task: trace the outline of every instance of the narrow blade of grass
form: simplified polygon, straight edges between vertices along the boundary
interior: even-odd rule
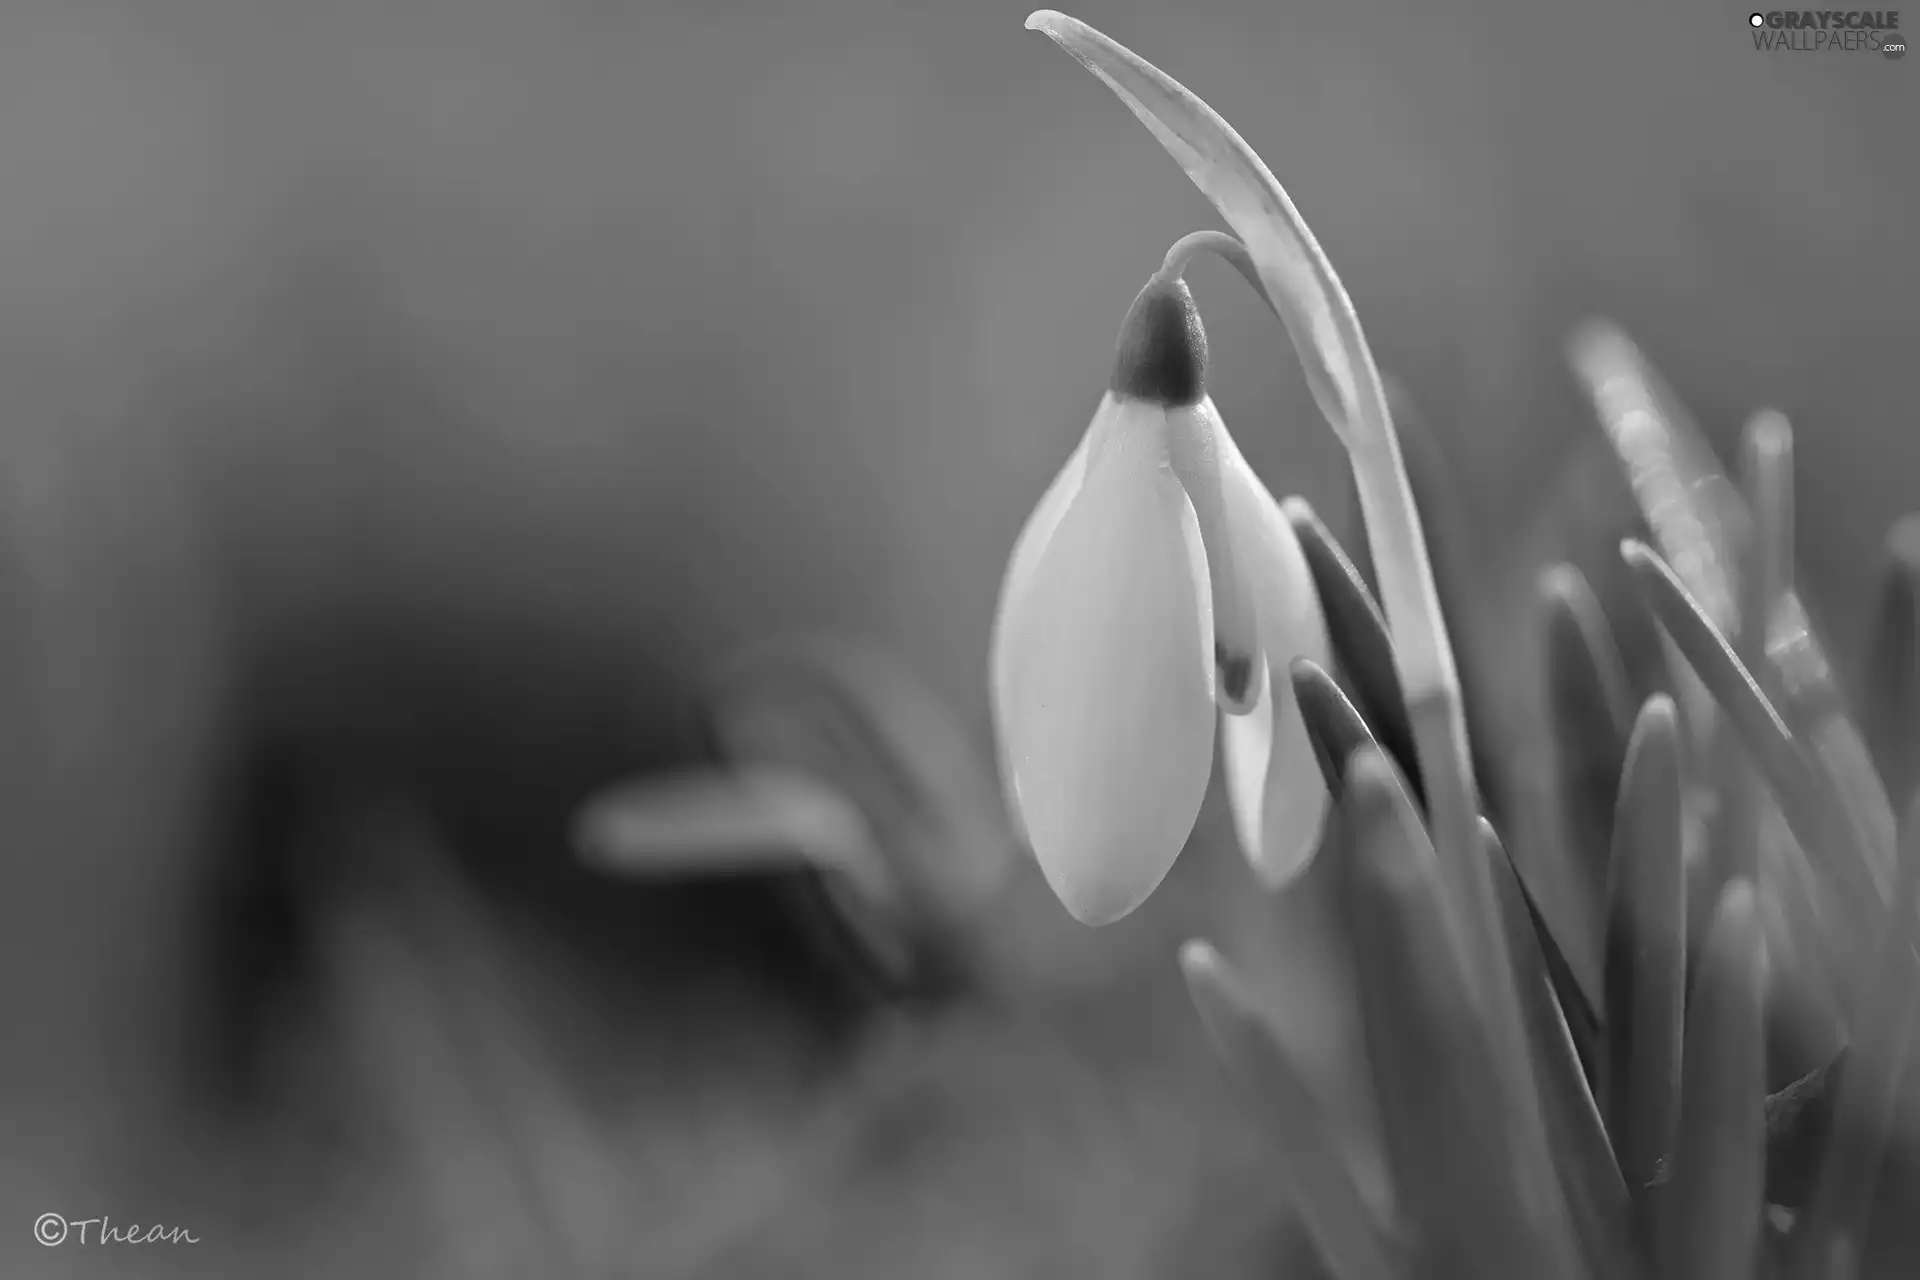
[[[1297,534],[1322,605],[1332,648],[1382,746],[1393,755],[1424,808],[1426,801],[1418,767],[1417,755],[1387,624],[1353,561],[1304,499],[1290,496],[1281,506]]]
[[[1330,792],[1337,795],[1341,788],[1349,759],[1361,746],[1378,745],[1370,726],[1362,717],[1340,684],[1324,669],[1309,659],[1297,658],[1290,664],[1290,680],[1315,757]]]
[[[1386,383],[1389,408],[1397,428],[1416,509],[1424,531],[1448,635],[1453,636],[1461,691],[1471,724],[1493,711],[1486,696],[1508,683],[1503,647],[1482,631],[1495,624],[1495,614],[1484,605],[1483,591],[1499,577],[1493,567],[1473,552],[1462,516],[1461,491],[1448,458],[1447,443],[1405,388],[1388,376]],[[1471,742],[1473,772],[1480,789],[1482,812],[1500,821],[1505,817],[1488,806],[1507,800],[1499,791],[1506,778],[1495,735],[1482,735]],[[1367,564],[1355,557],[1363,582],[1378,582]]]
[[[1385,627],[1365,583],[1344,550],[1304,500],[1294,498],[1282,503],[1300,538],[1319,592],[1342,670],[1357,687],[1349,694],[1347,686],[1310,662],[1294,663],[1294,688],[1330,790],[1336,790],[1348,757],[1364,738],[1385,748],[1404,772],[1416,758]],[[1558,996],[1564,1003],[1576,1042],[1585,1058],[1598,1031],[1598,961],[1589,955],[1586,974],[1574,964],[1555,930],[1522,876],[1521,886],[1540,930]],[[1415,772],[1410,781],[1417,804],[1426,804]]]
[[[1545,665],[1548,709],[1556,756],[1566,840],[1571,850],[1576,885],[1585,893],[1574,924],[1582,933],[1564,947],[1594,1007],[1602,1001],[1600,976],[1609,856],[1608,841],[1634,714],[1626,672],[1610,627],[1585,577],[1574,566],[1561,564],[1542,578],[1541,592],[1545,602]]]
[[[1740,457],[1740,481],[1752,523],[1741,571],[1736,650],[1771,697],[1777,693],[1767,682],[1766,646],[1769,621],[1778,602],[1792,588],[1794,521],[1791,428],[1782,414],[1769,410],[1754,415],[1743,430]],[[1711,902],[1728,880],[1742,876],[1760,883],[1759,843],[1765,823],[1764,811],[1770,800],[1751,762],[1740,752],[1721,752],[1715,764],[1720,802],[1712,836],[1710,875],[1705,884]]]
[[[1544,964],[1554,996],[1562,1013],[1584,1072],[1590,1081],[1595,1077],[1603,1032],[1598,1007],[1590,1003],[1570,964],[1558,946],[1555,932],[1528,887],[1517,862],[1509,852],[1508,865],[1532,925],[1535,944]]]
[[[1767,1203],[1796,1211],[1808,1208],[1827,1155],[1833,1129],[1836,1096],[1845,1078],[1850,1050],[1843,1047],[1835,1056],[1768,1097],[1766,1107],[1767,1149]]]
[[[1895,910],[1890,914],[1876,953],[1873,988],[1864,1002],[1862,1028],[1838,1093],[1833,1135],[1803,1227],[1799,1261],[1808,1280],[1852,1273],[1846,1260],[1857,1260],[1864,1247],[1876,1183],[1893,1126],[1899,1089],[1905,1077],[1916,1010],[1920,1008],[1920,978],[1910,961],[1916,934],[1916,894],[1920,892],[1920,794],[1915,795],[1906,812],[1894,893]]]
[[[1751,542],[1745,505],[1696,422],[1646,355],[1618,325],[1594,320],[1577,329],[1568,343],[1569,360],[1589,395],[1645,520],[1653,543],[1714,628],[1737,643],[1745,643],[1741,606],[1746,590],[1742,553]],[[1675,696],[1690,757],[1713,763],[1689,779],[1689,813],[1735,813],[1734,828],[1751,816],[1738,794],[1741,763],[1725,750],[1726,718],[1706,685],[1707,674],[1682,659],[1671,635],[1661,645],[1670,682],[1660,687]],[[1690,840],[1690,944],[1697,950],[1730,858],[1715,857],[1731,847],[1743,858],[1751,847],[1735,829],[1708,831],[1713,840],[1697,850]],[[1722,790],[1734,774],[1732,793]]]
[[[1851,829],[1853,845],[1860,851],[1876,892],[1884,900],[1891,887],[1895,857],[1896,825],[1892,807],[1861,732],[1849,716],[1838,683],[1797,595],[1790,590],[1778,600],[1768,624],[1766,651],[1771,672],[1779,688],[1781,713],[1792,732],[1803,745],[1817,783],[1828,793],[1838,813]]]
[[[1315,757],[1330,792],[1338,796],[1350,758],[1363,746],[1380,747],[1375,735],[1338,680],[1310,660],[1297,658],[1291,665],[1291,681]],[[1535,954],[1540,956],[1551,981],[1554,999],[1564,1008],[1576,1049],[1584,1060],[1589,1060],[1598,1032],[1598,1018],[1573,975],[1544,918],[1509,859],[1507,866],[1529,916]],[[1450,904],[1443,901],[1443,908],[1451,912]]]
[[[1725,634],[1737,635],[1740,591],[1737,551],[1742,542],[1744,511],[1702,433],[1650,361],[1620,328],[1605,321],[1591,321],[1577,329],[1568,342],[1569,360],[1591,398],[1604,431],[1620,462],[1655,544],[1715,627]],[[1713,701],[1696,673],[1683,664],[1670,664],[1674,692],[1693,749],[1713,753],[1720,728]]]
[[[1614,819],[1606,937],[1606,1020],[1608,1035],[1601,1090],[1607,1123],[1625,1180],[1639,1209],[1641,1239],[1652,1242],[1649,1192],[1662,1159],[1672,1150],[1681,1101],[1683,1015],[1686,962],[1685,874],[1682,850],[1681,752],[1675,706],[1666,695],[1655,695],[1644,704],[1634,728]]]
[[[1660,1216],[1665,1241],[1663,1274],[1673,1280],[1753,1280],[1758,1260],[1764,1207],[1764,1102],[1763,1006],[1766,966],[1752,883],[1738,880],[1725,889],[1710,926],[1696,986],[1687,1015],[1681,1110],[1671,1181]]]
[[[1288,1184],[1287,1192],[1334,1280],[1393,1280],[1399,1274],[1393,1244],[1350,1176],[1338,1144],[1328,1135],[1328,1121],[1302,1077],[1267,1030],[1240,978],[1210,944],[1194,940],[1181,949],[1180,962],[1194,1003],[1215,1046],[1262,1121],[1271,1128]]]
[[[1627,478],[1657,544],[1717,628],[1726,631],[1738,626],[1738,567],[1735,549],[1740,533],[1738,499],[1701,434],[1644,354],[1620,328],[1605,321],[1591,321],[1579,328],[1568,342],[1569,358],[1593,402],[1602,425],[1627,471]]]
[[[1397,1195],[1418,1255],[1421,1275],[1578,1275],[1580,1271],[1556,1180],[1536,1178],[1514,1154],[1532,1117],[1509,1093],[1473,998],[1471,971],[1446,913],[1435,854],[1387,757],[1376,747],[1363,747],[1350,760],[1340,798],[1342,828],[1349,832],[1341,878],[1343,914],[1351,938],[1365,1033]]]
[[[1644,543],[1630,539],[1622,544],[1622,556],[1634,571],[1643,595],[1673,642],[1732,721],[1784,803],[1790,806],[1785,814],[1801,836],[1812,836],[1824,823],[1808,772],[1786,725],[1733,650],[1726,637],[1664,559]]]
[[[1859,727],[1851,717],[1830,664],[1795,589],[1793,567],[1794,513],[1792,429],[1783,414],[1769,410],[1755,415],[1743,432],[1741,473],[1750,521],[1750,545],[1743,576],[1739,650],[1806,751],[1824,786],[1835,794],[1846,817],[1857,827],[1857,840],[1872,859],[1869,867],[1883,896],[1891,884],[1895,836],[1892,806]],[[1735,831],[1730,852],[1736,855],[1752,850],[1745,831]],[[1730,868],[1733,873],[1751,873],[1749,864]]]
[[[1642,1272],[1642,1260],[1635,1251],[1633,1208],[1559,1002],[1554,993],[1523,892],[1506,853],[1490,823],[1482,822],[1482,835],[1501,906],[1529,1046],[1534,1058],[1550,1155],[1563,1183],[1573,1232],[1594,1275],[1626,1279]]]
[[[1875,616],[1863,671],[1863,687],[1873,692],[1863,703],[1866,736],[1890,794],[1907,796],[1920,784],[1920,513],[1913,513],[1896,522],[1888,534]]]
[[[653,776],[593,796],[575,822],[574,842],[583,860],[601,869],[638,877],[730,874],[806,868],[835,871],[852,866],[860,877],[884,876],[884,868],[865,820],[844,796],[797,771],[742,769]]]
[[[1729,645],[1664,560],[1644,544],[1629,539],[1622,552],[1659,620],[1726,714],[1765,777],[1796,840],[1838,896],[1845,925],[1824,929],[1823,945],[1840,953],[1840,973],[1858,979],[1865,957],[1854,935],[1862,921],[1876,921],[1885,910],[1868,871],[1871,858],[1859,845],[1857,831],[1816,777],[1791,732]]]
[[[1744,601],[1741,608],[1742,631],[1755,624],[1763,628],[1773,606],[1793,585],[1795,522],[1792,427],[1782,413],[1765,409],[1751,418],[1743,431],[1741,453],[1741,485],[1751,520],[1751,549],[1742,578]]]

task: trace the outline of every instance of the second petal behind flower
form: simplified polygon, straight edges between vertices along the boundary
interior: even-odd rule
[[[1262,883],[1273,889],[1289,882],[1311,861],[1324,827],[1328,798],[1292,688],[1288,667],[1301,656],[1327,667],[1331,648],[1321,606],[1295,530],[1221,424],[1216,428],[1228,521],[1252,584],[1260,644],[1269,668],[1267,697],[1249,715],[1222,717],[1222,750],[1228,799],[1240,845]]]

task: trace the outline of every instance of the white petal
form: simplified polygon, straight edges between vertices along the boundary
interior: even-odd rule
[[[1193,505],[1209,568],[1214,627],[1215,687],[1220,708],[1233,716],[1248,714],[1264,695],[1267,670],[1259,644],[1258,620],[1243,552],[1239,552],[1225,497],[1224,452],[1215,435],[1221,421],[1210,397],[1203,396],[1197,403],[1168,407],[1170,465]]]
[[[1165,411],[1109,400],[1089,433],[1082,479],[1043,543],[1035,516],[1030,561],[1017,554],[996,626],[993,679],[1000,740],[1027,836],[1049,883],[1073,916],[1090,925],[1115,921],[1137,907],[1163,879],[1192,830],[1211,771],[1213,720],[1211,608],[1205,557],[1191,503],[1167,464]]]
[[[990,644],[990,691],[996,758],[1009,815],[1019,840],[1029,840],[1005,743],[1009,701],[1004,636],[1008,615],[1025,599],[1041,555],[1083,481],[1090,441],[1111,407],[1104,399],[1094,421],[1027,519],[1013,547],[996,602]]]
[[[1298,538],[1269,491],[1250,468],[1223,426],[1217,429],[1228,517],[1252,580],[1261,641],[1269,665],[1268,696],[1251,714],[1222,719],[1222,746],[1228,802],[1243,850],[1259,878],[1271,888],[1287,883],[1309,863],[1318,845],[1329,800],[1292,689],[1288,666],[1298,656],[1328,666],[1330,648],[1324,618]]]

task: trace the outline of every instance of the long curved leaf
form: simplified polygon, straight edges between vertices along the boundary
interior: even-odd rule
[[[1416,506],[1387,405],[1384,386],[1348,295],[1321,247],[1272,172],[1235,130],[1198,97],[1158,68],[1081,21],[1044,9],[1030,16],[1026,25],[1049,36],[1110,88],[1174,157],[1244,243],[1295,347],[1318,407],[1354,457],[1355,476],[1404,682],[1412,700],[1451,699],[1455,724],[1449,726],[1465,769],[1465,729],[1459,714],[1459,685]]]

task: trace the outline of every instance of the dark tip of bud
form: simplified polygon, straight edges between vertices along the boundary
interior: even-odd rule
[[[1247,654],[1229,651],[1223,644],[1215,643],[1215,660],[1222,689],[1227,698],[1237,702],[1245,697],[1249,688],[1253,672],[1252,657]]]
[[[1188,287],[1182,279],[1154,277],[1133,302],[1121,329],[1111,388],[1115,394],[1170,407],[1195,404],[1204,396],[1207,349],[1204,329]]]

